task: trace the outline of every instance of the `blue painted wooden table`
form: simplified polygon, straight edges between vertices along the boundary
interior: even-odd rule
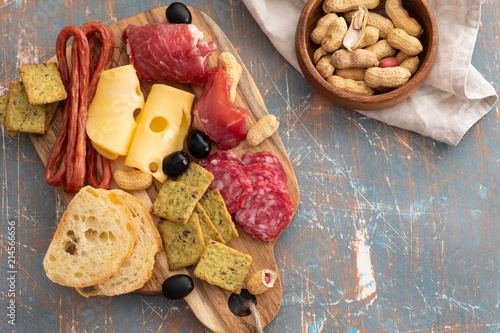
[[[280,134],[295,170],[301,192],[301,205],[295,219],[276,244],[276,257],[283,285],[283,302],[278,316],[265,330],[273,332],[500,332],[500,117],[498,105],[468,132],[458,146],[453,147],[416,134],[392,127],[331,104],[313,91],[305,79],[279,55],[240,0],[187,0],[186,4],[202,9],[222,28],[233,43],[260,90],[269,111],[281,118]],[[0,332],[206,332],[183,301],[170,301],[159,296],[124,295],[117,297],[84,299],[72,289],[58,286],[47,279],[41,262],[64,208],[54,189],[45,183],[43,165],[27,134],[10,139],[2,129],[1,197]],[[152,8],[167,5],[169,1],[97,0],[3,0],[0,4],[0,95],[6,94],[9,81],[18,79],[17,66],[49,60],[55,53],[55,41],[60,30],[69,24],[79,26],[88,21],[111,23]],[[500,61],[500,13],[498,1],[484,1],[483,15],[472,63],[500,92]]]

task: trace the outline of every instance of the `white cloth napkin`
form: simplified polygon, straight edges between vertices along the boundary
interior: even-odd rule
[[[428,0],[436,18],[439,32],[439,44],[437,60],[425,84],[408,99],[391,107],[375,111],[357,111],[366,116],[376,119],[390,125],[413,131],[440,141],[456,146],[468,129],[490,110],[499,98],[494,89],[471,64],[471,60],[481,17],[481,0]],[[243,0],[252,15],[276,48],[290,64],[300,72],[295,53],[294,41],[296,25],[306,0]]]

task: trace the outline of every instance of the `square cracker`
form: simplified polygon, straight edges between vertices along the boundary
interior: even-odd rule
[[[194,162],[190,162],[187,170],[177,178],[177,181],[192,186],[200,188],[205,192],[213,181],[214,177],[211,173],[204,168]]]
[[[7,131],[14,131],[34,133],[41,134],[45,133],[46,110],[48,106],[44,105],[33,105],[29,103],[28,97],[22,83],[19,81],[11,81],[9,88],[9,100],[6,111],[4,120],[4,124]]]
[[[202,189],[178,182],[170,180],[167,180],[162,186],[151,208],[152,213],[164,219],[182,224],[186,224],[200,198],[202,197],[204,192]]]
[[[19,67],[18,70],[21,77],[28,96],[29,102],[32,104],[47,104],[66,99],[68,97],[56,63],[44,63],[42,64],[38,64]]]
[[[58,108],[59,104],[59,102],[55,102],[47,105],[46,115],[45,126],[45,130],[46,132],[49,128],[52,120]]]
[[[217,229],[213,224],[202,206],[198,203],[195,207],[193,214],[197,213],[199,217],[200,226],[202,231],[205,242],[207,242],[210,240],[215,240],[224,244],[226,243],[219,233]]]
[[[245,279],[247,275],[252,261],[252,257],[215,241],[211,240],[205,245],[205,250],[194,272],[195,276],[209,283],[238,294],[240,293]]]
[[[198,214],[193,213],[185,226],[178,223],[165,220],[161,220],[158,224],[158,228],[163,241],[163,245],[166,252],[168,264],[170,270],[175,270],[197,264],[205,248],[205,244],[198,218]]]
[[[227,209],[221,194],[217,188],[214,188],[211,192],[207,193],[200,199],[200,203],[206,212],[214,226],[215,226],[226,243],[232,239],[238,237],[238,233],[233,222],[230,214]]]
[[[4,95],[5,96],[0,97],[0,124],[5,127],[4,122],[4,118],[8,103],[8,94]],[[16,134],[17,136],[17,131],[7,131],[6,129],[7,134],[11,137],[14,137]]]

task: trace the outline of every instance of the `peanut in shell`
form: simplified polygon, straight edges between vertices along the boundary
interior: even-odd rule
[[[345,49],[341,49],[332,54],[331,59],[332,65],[336,68],[344,69],[351,68],[366,68],[378,65],[378,61],[376,53],[365,49],[357,49],[353,51],[349,51]]]
[[[402,0],[386,0],[385,7],[386,12],[392,21],[395,27],[405,30],[409,35],[416,37],[420,37],[423,32],[423,29],[416,19],[410,17],[407,11],[403,7]]]
[[[365,81],[368,86],[375,89],[380,88],[396,88],[402,85],[408,81],[411,76],[410,70],[402,67],[398,66],[396,67],[385,67],[387,68],[374,67],[368,68],[365,73]]]
[[[376,56],[378,60],[379,61],[384,58],[391,57],[396,53],[396,50],[390,45],[386,39],[381,39],[383,40],[380,40],[376,43],[372,45],[365,48],[367,50],[375,52]]]
[[[364,81],[358,81],[350,79],[346,79],[336,75],[331,75],[327,80],[328,83],[337,88],[353,94],[360,95],[369,96],[374,95],[374,90],[367,85]]]
[[[417,55],[423,51],[423,46],[418,38],[411,36],[402,29],[396,28],[389,33],[387,37],[387,41],[393,48],[398,49],[402,51],[410,56],[414,56]]]
[[[332,23],[333,23],[337,20],[338,16],[334,13],[328,13],[317,21],[315,28],[311,33],[310,37],[313,42],[317,44],[320,44],[327,34]]]
[[[348,29],[346,21],[343,17],[340,17],[330,26],[329,31],[321,43],[322,48],[328,52],[331,53],[339,49],[342,45],[343,40],[346,34]]]
[[[334,12],[339,13],[343,13],[358,9],[358,8],[363,6],[369,9],[374,9],[380,4],[380,0],[325,0],[322,7],[324,12],[327,13]]]

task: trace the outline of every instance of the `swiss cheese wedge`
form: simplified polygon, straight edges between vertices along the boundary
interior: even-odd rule
[[[194,99],[194,94],[162,84],[154,84],[149,94],[145,105],[140,117],[136,131],[125,162],[127,166],[134,167],[151,174],[162,183],[168,178],[161,168],[163,158],[169,154],[176,151],[182,150],[183,144],[191,124],[191,111]]]

